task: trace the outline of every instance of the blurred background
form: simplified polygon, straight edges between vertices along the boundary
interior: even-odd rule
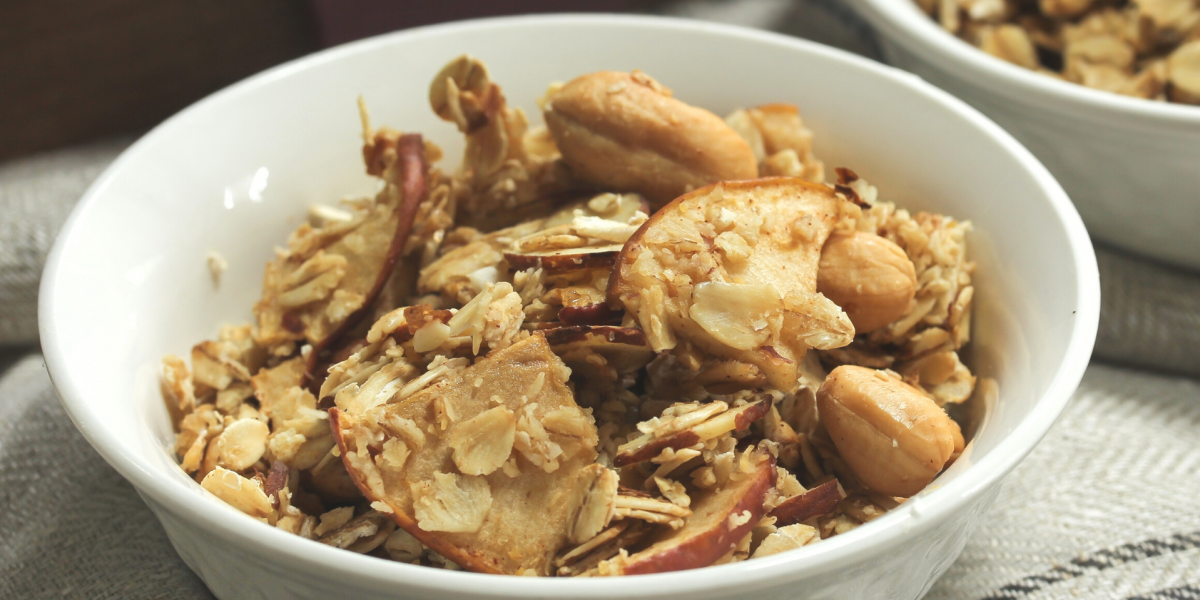
[[[785,30],[803,27],[813,16],[801,6],[832,1],[746,0],[713,1],[615,0],[439,0],[432,2],[367,0],[43,0],[39,2],[10,0],[0,2],[0,140],[0,161],[104,137],[141,132],[202,97],[261,70],[320,49],[399,29],[467,18],[551,12],[627,12],[669,14]],[[833,29],[822,27],[819,17],[804,37],[845,37]],[[836,45],[847,45],[849,39],[823,39]]]
[[[203,584],[179,561],[140,498],[86,443],[60,408],[39,356],[36,305],[41,267],[63,221],[94,178],[139,135],[193,102],[254,73],[328,47],[395,30],[467,18],[551,12],[629,12],[699,19],[779,31],[878,58],[873,35],[839,0],[195,0],[0,0],[0,376],[0,598],[209,598]],[[1018,470],[962,556],[928,596],[937,600],[1020,598],[1057,582],[1056,592],[1036,596],[1058,600],[1077,597],[1073,581],[1108,590],[1102,597],[1132,600],[1200,599],[1200,530],[1193,530],[1195,477],[1200,365],[1200,276],[1099,249],[1103,307],[1095,358],[1110,365],[1092,365],[1076,400],[1053,433]],[[1147,595],[1120,595],[1130,581]],[[1075,577],[1085,568],[1112,576]],[[1137,509],[1147,505],[1171,507],[1160,511]],[[1112,6],[1122,0],[1094,0]]]

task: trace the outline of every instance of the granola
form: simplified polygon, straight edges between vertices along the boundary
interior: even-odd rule
[[[430,86],[430,106],[467,138],[463,162],[454,172],[439,169],[441,150],[418,134],[373,129],[361,101],[365,170],[383,183],[378,196],[314,208],[266,268],[254,325],[228,327],[192,348],[189,359],[164,357],[161,384],[178,435],[172,449],[182,469],[218,499],[267,525],[340,549],[428,567],[514,575],[587,577],[659,572],[741,561],[811,545],[879,517],[919,490],[963,451],[963,435],[942,407],[969,401],[977,379],[958,353],[970,339],[973,264],[966,258],[968,224],[944,215],[908,212],[880,198],[878,190],[846,168],[830,183],[797,107],[778,103],[737,110],[724,119],[683,103],[645,73],[596,73],[551,88],[540,104],[550,128],[530,126],[477,59],[463,56],[448,64]]]
[[[1031,1],[1003,0],[916,0],[917,4],[950,32],[993,56],[1041,74],[1101,90],[1144,99],[1200,105],[1200,6],[1192,0],[1047,0]]]

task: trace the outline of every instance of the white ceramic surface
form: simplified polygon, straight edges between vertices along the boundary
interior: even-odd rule
[[[42,343],[50,373],[75,424],[104,457],[137,488],[160,519],[178,552],[220,598],[541,598],[548,597],[711,598],[753,595],[760,598],[918,598],[955,558],[981,512],[989,506],[1003,477],[1029,452],[1056,419],[1083,374],[1096,332],[1099,298],[1096,264],[1086,232],[1067,197],[1040,164],[1007,134],[972,109],[910,75],[824,47],[768,33],[686,21],[614,16],[559,16],[477,21],[401,32],[333,49],[268,71],[212,96],[165,122],[125,152],[89,190],[63,230],[45,272],[40,298]],[[359,556],[284,533],[242,515],[210,496],[177,468],[169,450],[173,438],[157,384],[159,359],[215,334],[220,323],[249,321],[265,263],[310,204],[372,189],[362,171],[355,97],[365,95],[376,124],[423,132],[455,154],[463,147],[453,127],[434,118],[426,103],[426,85],[445,60],[466,51],[485,59],[510,100],[536,116],[534,101],[548,83],[598,69],[644,69],[675,90],[677,97],[722,113],[739,106],[781,101],[797,103],[816,132],[816,150],[829,166],[848,165],[879,186],[885,197],[915,209],[936,209],[975,222],[970,249],[978,262],[975,340],[971,359],[980,374],[997,378],[1002,393],[966,454],[927,491],[866,526],[807,548],[765,559],[695,571],[604,580],[532,579],[441,571]],[[204,263],[212,249],[228,257],[231,267],[215,290]]]
[[[990,56],[945,31],[910,0],[848,0],[880,33],[881,48],[888,63],[915,73],[973,105],[1010,132],[1040,159],[1069,193],[1093,237],[1142,254],[1187,267],[1200,268],[1200,138],[1200,107],[1156,102],[1116,95],[1045,77]]]

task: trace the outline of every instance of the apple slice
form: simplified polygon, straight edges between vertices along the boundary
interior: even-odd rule
[[[613,323],[620,320],[623,312],[618,310],[614,310],[606,303],[597,303],[579,306],[565,306],[559,310],[558,317],[563,324],[571,326],[588,325],[603,325]]]
[[[384,287],[403,251],[420,205],[427,198],[428,177],[423,138],[418,134],[399,135],[381,130],[369,144],[393,148],[388,154],[395,162],[395,167],[385,172],[393,180],[372,200],[351,205],[350,219],[314,228],[305,223],[291,235],[288,249],[266,266],[263,295],[254,308],[259,323],[257,339],[263,346],[274,347],[293,341],[305,341],[313,346],[308,365],[309,373],[324,353],[365,316]],[[369,161],[368,170],[373,171],[377,165]],[[370,157],[374,154],[364,150],[364,155]]]
[[[533,268],[543,268],[548,274],[553,274],[583,269],[600,268],[611,268],[624,244],[608,244],[603,246],[584,247],[522,253],[512,252],[504,252],[503,257],[514,270],[523,270]]]
[[[781,527],[803,522],[815,517],[827,514],[833,511],[845,496],[836,479],[819,485],[801,494],[788,499],[776,506],[768,515],[777,518],[775,525]]]
[[[374,507],[430,548],[467,569],[478,572],[549,575],[554,557],[568,542],[568,536],[595,482],[597,432],[591,417],[577,406],[566,383],[567,370],[541,335],[534,335],[502,350],[496,350],[470,367],[442,370],[439,377],[401,381],[371,378],[341,387],[330,416],[346,468]]]
[[[601,194],[584,203],[570,205],[547,218],[536,232],[515,241],[505,252],[505,258],[514,269],[541,268],[552,274],[592,268],[610,269],[624,244],[648,217],[648,206],[638,194]]]
[[[582,325],[560,327],[543,331],[548,342],[556,354],[565,355],[575,350],[586,349],[601,355],[620,373],[636,371],[650,362],[654,358],[654,353],[647,344],[644,332],[639,329],[614,326],[593,326]]]
[[[687,448],[733,431],[744,431],[751,423],[769,414],[773,400],[768,396],[748,404],[730,409],[726,403],[720,401],[701,406],[695,411],[673,417],[671,422],[661,422],[652,430],[619,447],[613,459],[613,466],[621,467],[653,459],[665,449],[677,449]],[[694,422],[685,428],[676,425],[675,421]]]
[[[770,178],[748,181],[718,183],[681,196],[654,214],[624,245],[609,281],[608,300],[634,314],[655,352],[674,348],[681,338],[711,354],[752,364],[762,370],[771,386],[787,391],[797,387],[799,364],[809,346],[823,349],[843,346],[853,340],[854,328],[843,311],[816,291],[816,277],[821,247],[840,218],[844,201],[827,187],[795,178]]]
[[[753,449],[749,457],[750,469],[735,474],[724,487],[703,494],[693,500],[691,507],[693,513],[679,530],[663,532],[649,547],[624,559],[614,559],[610,562],[620,574],[649,574],[697,568],[710,565],[736,547],[737,543],[756,526],[765,513],[764,501],[775,482],[775,462],[770,453],[760,449]]]

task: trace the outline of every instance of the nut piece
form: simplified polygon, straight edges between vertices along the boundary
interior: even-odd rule
[[[798,523],[782,527],[768,535],[754,552],[751,558],[759,558],[806,546],[820,540],[820,536],[815,528]]]
[[[505,463],[512,451],[516,429],[516,419],[514,413],[504,406],[496,406],[454,426],[449,435],[449,444],[453,450],[453,459],[460,472],[469,475],[489,475]]]
[[[655,208],[686,192],[718,181],[755,178],[758,174],[757,161],[749,145],[719,117],[705,110],[690,106],[671,97],[669,91],[644,74],[603,71],[575,78],[551,97],[545,108],[545,120],[565,161],[578,177],[606,189],[637,192],[647,197]]]
[[[244,478],[237,473],[218,466],[208,473],[201,482],[201,486],[219,499],[244,513],[257,518],[264,518],[271,514],[274,508],[270,500],[256,480]]]
[[[1200,41],[1195,41],[1179,47],[1167,60],[1170,85],[1170,93],[1172,101],[1194,104],[1200,104]]]
[[[914,266],[902,248],[881,236],[865,232],[839,233],[831,236],[822,249],[817,276],[817,290],[843,309],[848,314],[857,334],[868,333],[887,325],[905,315],[915,294],[917,285]]]
[[[219,451],[218,464],[233,471],[243,471],[256,463],[262,456],[266,449],[266,443],[269,432],[268,426],[264,423],[255,419],[241,419],[228,426],[216,441]]]
[[[1011,63],[1035,71],[1040,65],[1035,48],[1028,34],[1020,26],[1007,24],[995,28],[986,30],[981,33],[980,47],[986,52]]]
[[[842,457],[862,482],[872,490],[891,496],[909,497],[919,492],[933,480],[954,452],[961,435],[957,426],[937,404],[901,380],[894,373],[845,364],[833,370],[817,393],[818,407],[823,422]]]

